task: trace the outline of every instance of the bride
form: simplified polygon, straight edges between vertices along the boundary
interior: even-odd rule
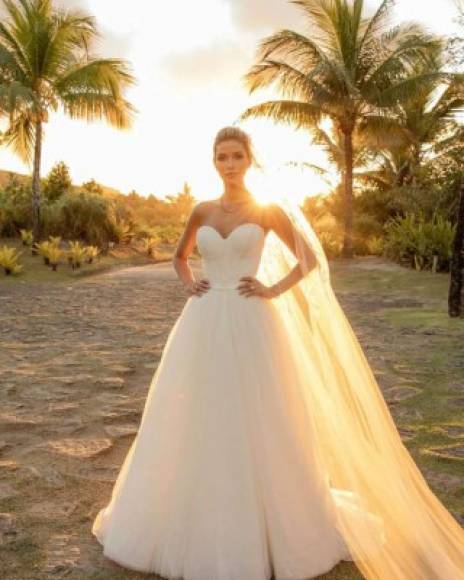
[[[464,531],[431,491],[402,441],[359,343],[331,288],[328,264],[318,239],[301,211],[286,198],[260,206],[245,186],[245,174],[255,160],[249,135],[237,127],[225,127],[215,136],[213,162],[225,186],[219,199],[198,203],[192,211],[172,261],[189,298],[169,335],[149,389],[139,428],[120,470],[109,503],[98,512],[91,530],[103,547],[104,555],[125,567],[180,580],[304,580],[326,573],[343,560],[352,560],[365,578],[380,580],[464,580]],[[196,243],[202,257],[203,277],[197,282],[187,261]]]

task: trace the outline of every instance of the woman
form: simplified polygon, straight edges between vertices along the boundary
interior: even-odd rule
[[[103,546],[105,555],[126,567],[156,573],[172,580],[302,580],[326,573],[342,560],[353,560],[366,578],[386,580],[464,579],[464,532],[429,488],[403,445],[362,350],[332,291],[325,257],[317,238],[302,214],[284,201],[260,207],[246,188],[244,178],[254,159],[249,135],[234,126],[219,131],[214,144],[213,162],[224,183],[224,192],[218,199],[198,204],[192,211],[175,253],[174,266],[190,297],[172,329],[152,381],[139,428],[116,481],[110,503],[98,513],[91,529]],[[202,257],[204,277],[196,281],[187,261],[196,242]]]

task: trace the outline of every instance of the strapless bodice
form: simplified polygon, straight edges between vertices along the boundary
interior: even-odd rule
[[[206,225],[200,226],[197,231],[197,244],[202,260],[203,275],[210,281],[210,287],[218,289],[235,289],[239,283],[240,278],[244,276],[256,276],[259,267],[265,239],[265,231],[259,224],[250,222],[239,225],[225,238],[212,226]]]

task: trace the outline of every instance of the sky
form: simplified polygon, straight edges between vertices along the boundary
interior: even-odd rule
[[[199,200],[215,198],[222,193],[222,184],[212,164],[212,145],[216,132],[223,126],[232,124],[246,108],[272,97],[269,92],[260,91],[249,95],[241,79],[254,62],[257,45],[261,39],[285,27],[301,31],[301,11],[287,0],[173,0],[166,2],[135,0],[55,0],[57,4],[85,9],[96,17],[102,37],[96,49],[99,55],[123,58],[129,60],[138,83],[125,94],[138,110],[132,129],[121,132],[102,122],[89,124],[85,121],[71,120],[59,113],[52,115],[46,125],[43,149],[42,174],[46,174],[57,161],[64,161],[69,167],[74,183],[79,184],[92,179],[126,193],[134,189],[142,195],[154,194],[159,198],[182,191],[184,182],[189,183],[193,195]],[[323,164],[324,155],[313,146],[308,133],[264,120],[251,120],[240,125],[251,134],[259,159],[270,167],[284,166],[289,160]],[[433,32],[448,33],[456,29],[454,0],[419,2],[415,0],[398,0],[394,15],[397,20],[419,20]],[[294,186],[301,195],[314,195],[328,190],[328,185],[311,171],[293,172]],[[9,150],[0,149],[0,169],[27,173],[31,170]],[[259,174],[251,172],[249,186],[259,188]],[[367,4],[371,9],[380,3],[368,0]]]

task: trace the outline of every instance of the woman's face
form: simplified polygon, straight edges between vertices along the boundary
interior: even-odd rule
[[[251,161],[243,144],[236,140],[231,139],[220,142],[216,147],[216,153],[214,161],[215,166],[221,178],[227,183],[242,183],[246,172],[251,165]]]

